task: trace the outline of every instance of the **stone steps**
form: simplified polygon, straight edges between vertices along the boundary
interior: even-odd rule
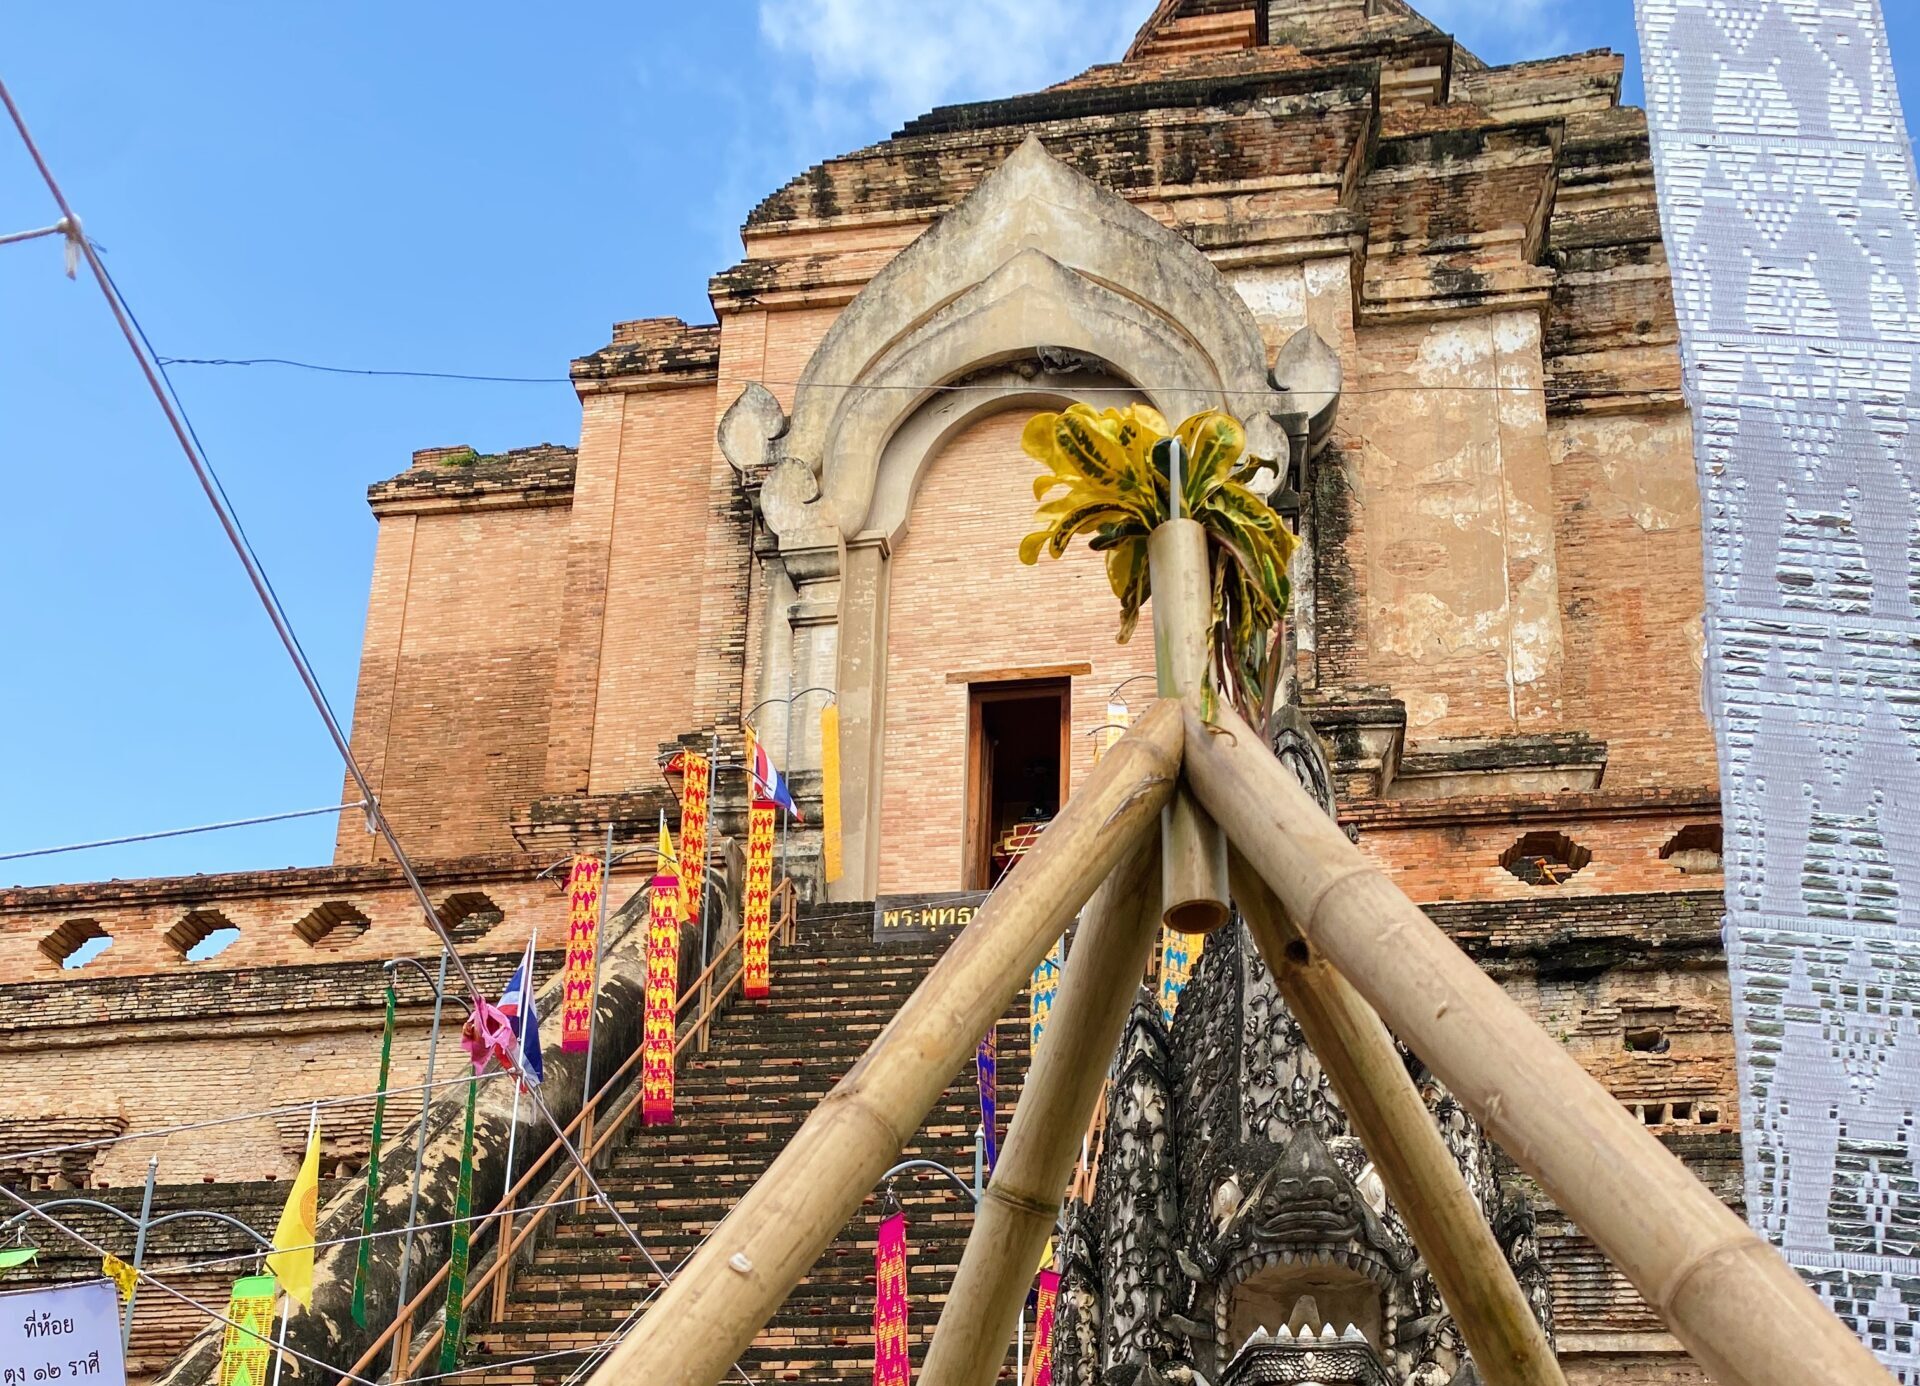
[[[857,1061],[945,950],[943,944],[879,949],[870,940],[871,911],[831,909],[803,912],[798,943],[774,950],[772,996],[760,1001],[735,1000],[713,1026],[709,1053],[685,1056],[676,1090],[677,1124],[663,1128],[634,1128],[600,1173],[602,1184],[656,1259],[671,1268],[689,1256],[763,1172],[829,1089]],[[505,1319],[471,1327],[462,1381],[473,1386],[560,1386],[584,1359],[583,1350],[617,1332],[659,1279],[644,1257],[597,1208],[564,1212],[519,1272]],[[755,1382],[867,1383],[872,1369],[873,1248],[883,1200],[876,1190],[806,1277],[740,1363]],[[903,1176],[897,1190],[908,1217],[913,1358],[917,1364],[971,1227],[971,1209],[945,1179]],[[943,1162],[970,1179],[978,1114],[973,1065],[968,1061],[956,1075],[906,1153]],[[998,1029],[1003,1134],[1027,1060],[1026,1000],[1023,994]],[[545,1353],[560,1354],[539,1362],[493,1367],[488,1363]]]

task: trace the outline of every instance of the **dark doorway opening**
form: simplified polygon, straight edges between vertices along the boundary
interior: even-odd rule
[[[1070,743],[1070,683],[1066,680],[971,685],[969,692],[969,754],[964,889],[989,890],[1059,811],[1067,793]]]

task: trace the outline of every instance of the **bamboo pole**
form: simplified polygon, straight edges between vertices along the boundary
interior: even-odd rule
[[[744,1196],[591,1379],[599,1386],[711,1386],[731,1367],[892,1163],[973,1050],[978,1036],[1002,1013],[1077,911],[1115,866],[1143,848],[1178,775],[1183,736],[1178,705],[1162,702],[1110,751],[853,1068],[828,1094],[755,1186]]]
[[[1205,690],[1212,613],[1211,574],[1206,529],[1192,519],[1172,519],[1157,526],[1148,539],[1158,691],[1163,698],[1184,698],[1198,703]],[[1205,934],[1225,923],[1229,915],[1225,836],[1182,786],[1162,813],[1162,922],[1180,933]]]
[[[1043,1039],[1035,1052],[1000,1159],[987,1187],[919,1378],[921,1386],[985,1386],[996,1379],[1077,1160],[1083,1132],[1105,1086],[1108,1067],[1157,936],[1157,896],[1148,885],[1159,868],[1151,846],[1100,886],[1082,917]]]
[[[1302,1032],[1326,1071],[1346,1113],[1410,1231],[1488,1386],[1566,1386],[1553,1351],[1383,1023],[1346,980],[1300,940],[1268,886],[1237,851],[1229,853],[1233,897]]]
[[[1708,1190],[1347,840],[1237,715],[1223,707],[1211,728],[1188,710],[1185,774],[1196,795],[1275,892],[1311,950],[1323,954],[1480,1120],[1489,1133],[1595,1241],[1721,1386],[1887,1386],[1891,1379],[1859,1341],[1828,1312],[1784,1260]]]

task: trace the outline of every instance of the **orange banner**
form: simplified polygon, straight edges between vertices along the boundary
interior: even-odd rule
[[[701,915],[708,840],[709,808],[709,757],[704,753],[688,751],[682,757],[684,779],[679,866],[683,917],[697,924]]]
[[[775,806],[772,802],[755,799],[749,810],[744,919],[742,993],[745,998],[756,999],[768,996],[770,987],[770,921],[773,874]]]
[[[567,956],[563,971],[562,1048],[565,1052],[585,1052],[589,1047],[593,1010],[603,862],[591,856],[575,856],[568,875],[569,902]]]
[[[674,1117],[675,1060],[674,1056],[680,932],[677,904],[680,891],[677,877],[662,874],[653,878],[650,896],[642,1071],[643,1123],[647,1126],[671,1124]]]

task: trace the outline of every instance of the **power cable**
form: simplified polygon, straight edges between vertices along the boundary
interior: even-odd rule
[[[542,384],[575,384],[572,376],[509,376],[427,370],[344,367],[279,357],[235,358],[155,357],[159,366],[248,367],[258,365],[280,366],[321,373],[359,377],[427,379],[487,383]],[[781,380],[762,377],[742,378],[737,383],[758,383],[769,386],[854,391],[902,391],[922,393],[1006,392],[1004,384],[847,382]],[[1476,385],[1421,384],[1345,387],[1340,396],[1425,393],[1482,393],[1545,396],[1551,394],[1549,387],[1514,384]],[[1089,385],[1074,387],[1076,393],[1107,394],[1174,393],[1192,390],[1192,385]],[[1614,397],[1669,398],[1673,391],[1639,389],[1608,392]],[[1208,393],[1264,398],[1275,390],[1221,387]]]
[[[307,1100],[290,1104],[89,1140],[23,1150],[0,1149],[0,1159],[21,1160],[97,1149],[284,1115],[305,1114],[311,1109],[371,1103],[381,1095],[378,1091],[365,1094]],[[430,1087],[435,1090],[476,1081],[483,1083],[508,1076],[508,1070],[496,1070],[473,1077],[461,1076],[435,1081]],[[389,1085],[388,1098],[426,1090],[426,1084]]]
[[[0,854],[0,861],[27,859],[196,834],[240,827],[257,825],[343,812],[367,807],[363,801],[345,804],[298,810],[187,827],[143,833],[53,847],[12,852]]]
[[[4,82],[0,82],[0,97],[33,162],[70,229],[69,240],[81,252],[219,522],[364,801],[370,821],[386,843],[466,989],[478,1004],[485,999],[408,857],[356,757],[279,600],[164,371],[156,364],[158,357],[130,305],[105,266],[43,156]],[[538,1090],[530,1086],[529,1095],[587,1186],[591,1187],[617,1225],[661,1276],[667,1275],[623,1215],[618,1211]],[[516,1051],[504,1065],[519,1075],[523,1061]]]
[[[378,1229],[365,1235],[365,1240],[402,1236],[410,1230],[416,1232],[452,1227],[462,1222],[478,1225],[510,1216],[595,1203],[591,1196],[555,1200],[473,1215],[466,1219],[453,1218],[396,1228]],[[263,1253],[256,1250],[188,1262],[169,1264],[166,1269],[171,1273],[195,1272],[256,1259]],[[356,1243],[364,1238],[360,1233],[356,1235],[276,1248],[278,1252],[318,1251]]]

